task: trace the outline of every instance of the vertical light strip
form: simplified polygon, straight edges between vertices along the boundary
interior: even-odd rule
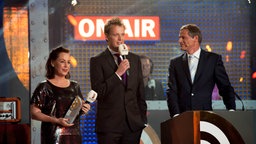
[[[193,114],[193,138],[194,136],[193,140],[194,140],[193,144],[198,144],[200,141],[200,133],[199,128],[200,116],[200,112],[198,111],[194,111]]]

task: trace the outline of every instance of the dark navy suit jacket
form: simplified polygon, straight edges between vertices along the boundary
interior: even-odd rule
[[[176,114],[179,114],[186,111],[193,110],[212,110],[212,93],[215,83],[220,91],[219,92],[223,99],[225,105],[227,109],[234,109],[234,111],[236,107],[235,102],[235,95],[233,87],[232,87],[225,69],[223,63],[221,55],[210,52],[204,51],[206,50],[201,50],[199,61],[193,84],[192,83],[188,66],[187,56],[186,52],[180,56],[175,58],[170,61],[169,70],[168,82],[167,97],[167,101],[170,114],[171,117]]]

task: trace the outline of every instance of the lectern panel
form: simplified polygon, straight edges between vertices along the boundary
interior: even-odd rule
[[[219,143],[232,144],[234,143],[245,144],[245,143],[239,132],[237,130],[229,121],[215,113],[211,111],[188,111],[183,113],[178,116],[161,123],[161,140],[162,144],[198,144],[203,142],[206,143],[213,143],[217,144]],[[228,112],[231,113],[233,112]]]

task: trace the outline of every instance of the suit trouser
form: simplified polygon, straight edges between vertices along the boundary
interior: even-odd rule
[[[133,132],[130,128],[128,123],[126,119],[124,126],[124,128],[123,132],[97,132],[98,144],[138,144],[140,143],[140,139],[142,131],[142,130],[137,131]]]

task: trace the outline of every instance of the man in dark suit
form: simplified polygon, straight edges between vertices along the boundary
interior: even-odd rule
[[[169,70],[168,83],[167,96],[167,100],[170,116],[173,117],[183,112],[191,110],[212,110],[212,92],[216,83],[225,105],[228,110],[232,111],[236,109],[235,98],[235,93],[233,87],[232,87],[227,74],[222,60],[221,55],[206,51],[200,48],[200,46],[202,39],[202,35],[199,27],[193,24],[187,24],[180,28],[179,38],[179,42],[181,49],[186,52],[181,55],[175,58],[170,61]],[[189,57],[192,57],[190,61]]]
[[[140,58],[138,56],[131,52],[118,65],[118,59],[123,57],[115,54],[119,54],[118,49],[119,45],[124,43],[125,27],[119,18],[112,18],[105,24],[104,31],[106,40],[108,45],[105,51],[90,59],[90,69],[91,87],[98,93],[97,102],[96,129],[98,141],[99,144],[139,144],[142,131],[147,122],[146,113],[147,107],[144,96],[144,89]],[[126,78],[122,77],[126,75]]]
[[[148,100],[164,100],[166,99],[164,95],[164,90],[162,84],[162,82],[158,80],[152,78],[151,76],[153,72],[153,66],[154,66],[153,62],[150,57],[149,57],[145,55],[140,55],[142,70],[144,84],[145,90],[145,99]]]

